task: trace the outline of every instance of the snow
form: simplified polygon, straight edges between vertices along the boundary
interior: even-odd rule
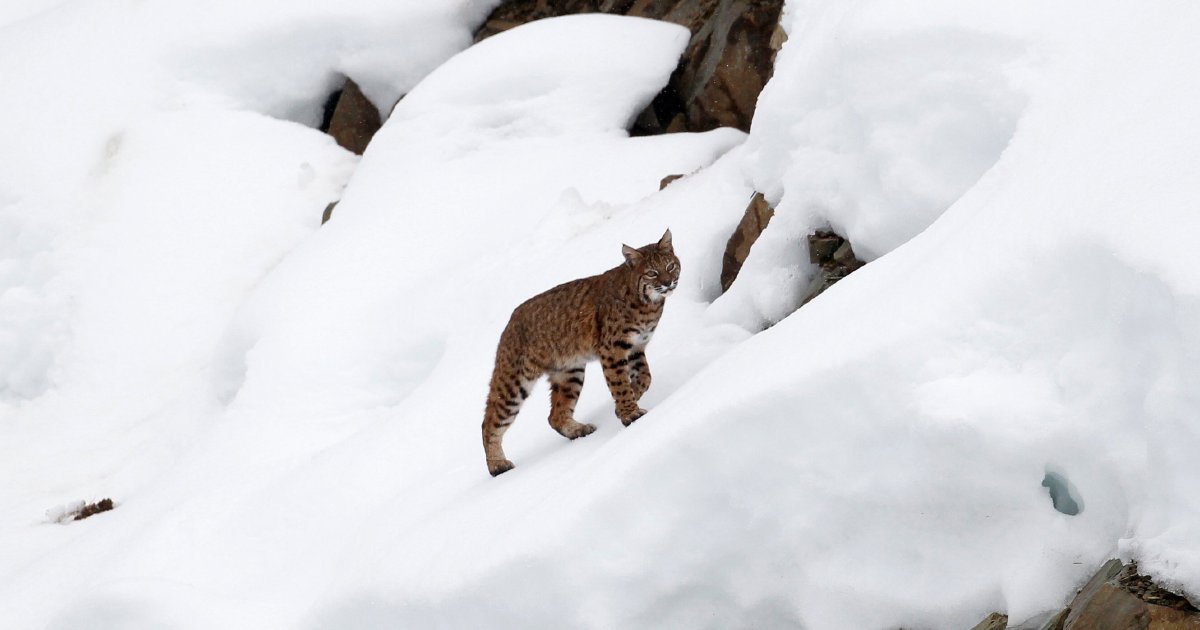
[[[630,139],[624,130],[666,82],[689,35],[674,24],[596,15],[533,22],[465,48],[493,2],[349,2],[333,7],[265,1],[210,6],[22,1],[0,11],[0,76],[23,88],[0,95],[7,124],[0,147],[0,490],[0,604],[7,624],[20,628],[761,627],[852,628],[969,627],[996,609],[1019,621],[1062,606],[1100,562],[1119,554],[1168,585],[1200,597],[1195,409],[1200,375],[1200,274],[1189,253],[1200,229],[1193,210],[1200,130],[1188,105],[1199,100],[1197,8],[1116,3],[789,1],[784,18],[789,35],[748,136],[732,130]],[[643,419],[622,429],[597,365],[590,365],[576,416],[598,432],[569,443],[546,427],[547,387],[540,382],[504,443],[517,468],[493,480],[485,469],[478,431],[496,342],[513,306],[545,288],[619,264],[621,247],[654,241],[669,226],[684,272],[647,354],[655,372]],[[341,76],[352,76],[390,117],[360,161],[308,126]],[[868,265],[795,312],[812,272],[803,238],[828,226],[847,236]],[[777,212],[728,294],[719,294],[720,252],[755,189],[765,193]],[[56,523],[73,505],[112,496],[118,507],[80,522]],[[330,223],[317,227],[322,208],[340,198]],[[689,174],[659,192],[660,178]]]

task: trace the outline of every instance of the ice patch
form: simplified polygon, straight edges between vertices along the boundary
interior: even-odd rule
[[[1077,516],[1083,509],[1083,504],[1078,492],[1064,475],[1058,472],[1048,469],[1041,485],[1046,488],[1055,510],[1070,516]]]

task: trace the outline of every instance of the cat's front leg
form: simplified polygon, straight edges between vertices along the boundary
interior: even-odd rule
[[[652,376],[649,367],[647,358],[644,351],[644,347],[633,349],[628,358],[630,368],[631,380],[634,390],[635,398],[639,400],[650,387],[652,380]]]
[[[635,392],[635,387],[630,378],[630,352],[613,346],[605,349],[600,358],[605,378],[616,405],[616,414],[623,424],[627,426],[645,414],[646,410],[639,407],[637,401],[639,396]]]

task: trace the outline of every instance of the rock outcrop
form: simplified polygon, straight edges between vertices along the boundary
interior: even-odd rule
[[[755,192],[738,225],[729,239],[723,256],[720,280],[723,292],[728,290],[736,278],[753,245],[774,215],[774,211],[761,193]]]
[[[806,304],[838,281],[865,265],[854,253],[851,244],[838,234],[828,231],[818,231],[808,236],[809,259],[812,264],[817,265],[817,270],[803,294],[801,305]],[[774,215],[774,210],[766,200],[762,193],[755,193],[743,214],[742,218],[727,242],[723,257],[720,279],[722,291],[728,291],[737,277],[751,249]]]
[[[672,174],[664,177],[660,180],[660,184],[659,191],[664,189],[673,182],[680,179],[686,175],[680,174]]]
[[[1079,592],[1067,607],[1008,628],[1014,630],[1200,630],[1200,611],[1185,598],[1159,587],[1148,577],[1138,573],[1136,564],[1125,565],[1118,560],[1112,559],[1105,563]],[[1006,625],[998,625],[1002,615],[995,613],[976,626],[975,630],[1005,630]]]
[[[476,34],[477,41],[527,22],[549,17],[585,13],[609,13],[663,20],[687,27],[693,33],[679,66],[667,86],[637,118],[632,131],[637,135],[681,131],[704,131],[723,126],[749,130],[759,94],[772,73],[775,53],[787,36],[778,25],[783,0],[559,0],[514,0],[498,6]]]
[[[837,282],[863,266],[865,263],[857,258],[849,242],[835,233],[826,231],[818,231],[808,237],[810,262],[818,266],[818,270],[810,282],[801,304],[806,304]]]
[[[340,146],[357,154],[361,155],[374,135],[382,126],[381,116],[377,108],[366,98],[353,80],[347,79],[342,89],[331,100],[332,107],[327,113],[327,122],[322,129],[332,136]]]
[[[970,630],[1006,630],[1008,619],[1007,615],[999,613],[993,613]]]
[[[1136,564],[1124,565],[1116,559],[1106,562],[1069,605],[1063,630],[1122,630],[1126,629],[1165,630],[1200,629],[1200,613],[1187,599],[1160,588],[1147,577],[1138,574]]]

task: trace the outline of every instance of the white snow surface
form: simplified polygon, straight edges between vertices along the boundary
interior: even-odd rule
[[[732,130],[630,139],[623,130],[668,80],[689,34],[670,24],[592,14],[523,25],[459,53],[494,2],[341,2],[336,8],[278,1],[198,4],[22,1],[0,11],[0,76],[11,89],[0,100],[0,380],[0,609],[11,628],[149,628],[640,627],[967,628],[994,610],[1019,620],[1062,606],[1099,563],[1116,554],[1191,597],[1200,596],[1200,470],[1195,412],[1200,406],[1200,268],[1194,263],[1200,151],[1198,9],[1184,3],[789,1],[783,19],[789,35],[748,136]],[[513,306],[548,287],[619,264],[621,244],[644,245],[671,228],[684,273],[648,353],[655,375],[639,422],[621,429],[597,365],[591,365],[576,416],[599,430],[569,443],[546,426],[547,388],[539,384],[504,443],[517,468],[493,480],[485,469],[478,430],[496,342]],[[360,161],[308,126],[341,76],[353,76],[385,111],[406,92]],[[812,273],[803,237],[822,227],[847,235],[868,265],[793,314]],[[778,209],[730,292],[719,295],[723,245],[756,188]],[[1049,472],[1064,480],[1081,511],[1058,513],[1041,481]],[[69,507],[109,496],[117,508],[81,522],[56,522]],[[337,198],[333,220],[318,228],[321,209]],[[660,177],[690,174],[659,192]]]

